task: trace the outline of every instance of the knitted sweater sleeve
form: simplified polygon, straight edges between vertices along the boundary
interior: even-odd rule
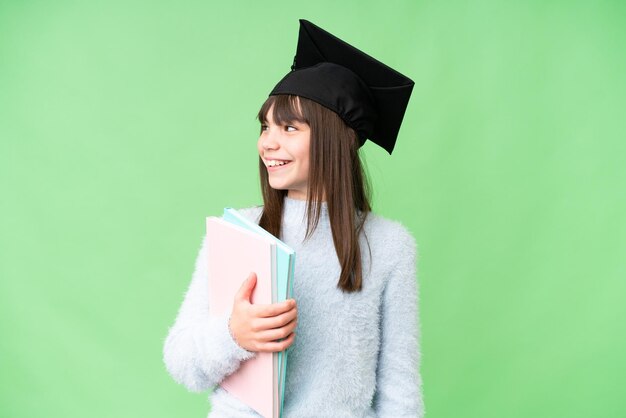
[[[205,236],[195,264],[195,270],[174,324],[170,329],[165,341],[163,351],[163,357],[166,368],[174,380],[195,392],[207,390],[220,383],[223,378],[237,370],[241,362],[255,355],[239,346],[233,339],[228,328],[228,317],[210,317],[208,302],[208,269],[206,240]]]
[[[420,358],[418,304],[418,288],[416,274],[417,251],[415,241],[409,233],[404,230],[396,236],[396,242],[401,247],[395,252],[401,256],[387,281],[383,293],[381,325],[381,342],[377,370],[377,383],[373,405],[378,417],[423,417],[424,413],[421,376],[419,372]]]

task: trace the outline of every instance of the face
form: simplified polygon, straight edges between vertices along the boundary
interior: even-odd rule
[[[277,124],[272,120],[273,106],[267,112],[266,121],[262,126],[261,133],[257,145],[260,156],[268,171],[268,178],[270,186],[275,189],[288,190],[288,197],[303,200],[307,198],[307,192],[309,169],[310,128],[308,124],[295,121],[282,125]]]

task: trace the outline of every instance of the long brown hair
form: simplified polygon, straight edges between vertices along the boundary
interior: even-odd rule
[[[276,124],[285,124],[296,121],[310,125],[311,140],[310,144],[307,207],[307,227],[305,239],[311,236],[318,224],[321,211],[322,201],[326,200],[334,245],[341,268],[341,273],[337,286],[345,292],[361,291],[362,286],[363,272],[359,238],[366,217],[371,210],[370,204],[369,185],[358,154],[359,144],[356,133],[334,112],[306,98],[288,95],[275,95],[268,98],[259,111],[258,118],[262,125],[266,122],[266,115],[273,106],[272,118]],[[287,191],[274,189],[269,184],[267,170],[262,160],[259,159],[261,189],[264,201],[264,206],[260,221],[260,225],[275,236],[280,237],[282,216],[284,201]]]

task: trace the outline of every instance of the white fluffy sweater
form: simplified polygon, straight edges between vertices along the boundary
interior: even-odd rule
[[[323,207],[319,224],[312,237],[303,242],[306,227],[305,214],[306,202],[287,198],[285,202],[282,239],[297,252],[293,295],[298,307],[298,322],[294,344],[290,347],[285,391],[284,418],[367,417],[422,417],[424,413],[421,378],[419,373],[420,355],[419,349],[418,290],[416,279],[416,249],[414,239],[400,224],[372,214],[368,216],[360,241],[363,258],[364,276],[362,292],[344,293],[337,286],[340,269],[333,244],[327,210]],[[204,391],[212,388],[254,354],[238,346],[229,334],[226,318],[214,319],[209,317],[206,246],[202,243],[192,280],[174,324],[169,331],[164,347],[164,360],[167,369],[175,380],[193,391]],[[259,417],[257,413],[218,386],[213,394],[210,418]],[[261,208],[250,208],[240,212],[257,222]]]

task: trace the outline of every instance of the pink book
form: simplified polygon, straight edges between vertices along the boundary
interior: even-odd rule
[[[257,283],[252,295],[252,302],[256,304],[272,304],[272,282],[275,254],[275,245],[271,240],[216,217],[208,217],[206,221],[208,254],[209,312],[211,316],[222,316],[231,314],[234,297],[251,271],[257,273]],[[266,418],[275,417],[274,358],[273,354],[259,352],[252,358],[242,363],[239,369],[219,383],[223,388]]]

